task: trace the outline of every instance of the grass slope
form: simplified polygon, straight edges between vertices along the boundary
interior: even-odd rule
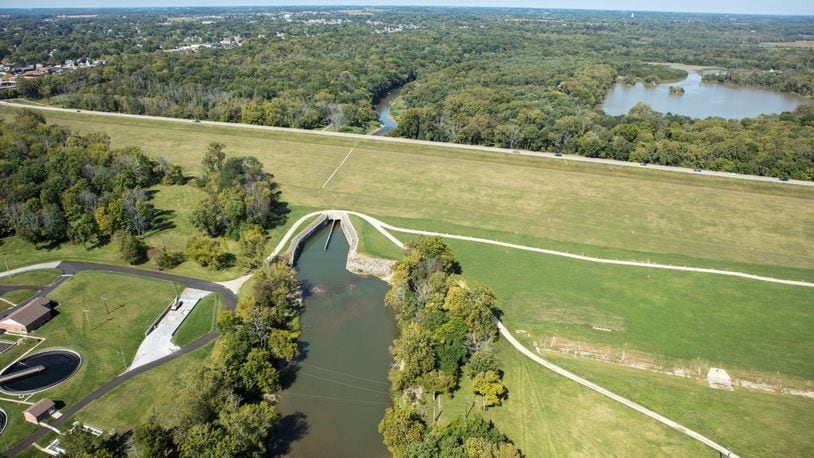
[[[50,284],[60,277],[62,273],[61,271],[54,269],[44,269],[42,270],[31,271],[18,274],[11,277],[0,278],[0,285],[9,286],[45,286]]]
[[[225,309],[225,305],[222,298],[217,295],[209,295],[202,299],[195,307],[186,319],[182,323],[173,336],[172,342],[180,347],[185,346],[208,333],[214,328],[215,322],[219,313]]]
[[[610,266],[473,243],[449,241],[468,278],[494,287],[505,324],[512,329],[523,329],[539,341],[553,336],[614,347],[620,353],[625,350],[638,350],[660,357],[684,360],[700,359],[719,367],[784,374],[805,379],[814,379],[814,361],[811,357],[814,335],[810,322],[814,297],[814,288],[796,287],[721,276],[622,266]]]
[[[38,290],[26,289],[19,289],[8,292],[0,297],[14,304],[19,304],[31,298],[37,294]],[[9,303],[0,302],[0,309],[6,309],[10,307]]]
[[[130,430],[145,420],[153,410],[163,419],[171,417],[175,405],[173,386],[179,375],[184,373],[188,368],[202,363],[211,353],[213,345],[209,344],[197,350],[128,380],[99,399],[94,401],[76,415],[76,419],[99,428],[107,430],[113,428],[121,432]]]
[[[594,392],[553,373],[534,363],[512,348],[502,338],[497,345],[497,353],[505,370],[504,380],[510,397],[501,406],[489,409],[482,415],[492,420],[501,431],[509,436],[527,456],[715,456],[711,450],[686,436]],[[471,393],[471,381],[464,376],[459,394],[453,399],[443,398],[443,412],[440,422],[458,415],[465,415],[475,400],[475,395]]]
[[[209,141],[223,142],[231,154],[253,154],[279,178],[286,199],[298,206],[324,208],[347,208],[387,217],[435,220],[439,222],[538,237],[564,242],[652,253],[653,258],[663,253],[694,258],[814,269],[814,189],[591,164],[484,153],[457,149],[243,129],[158,121],[110,118],[74,113],[43,113],[48,120],[83,132],[104,131],[116,146],[139,145],[150,155],[167,157],[194,172]],[[353,153],[325,189],[320,188],[353,146]],[[0,106],[0,116],[13,116],[14,109]]]

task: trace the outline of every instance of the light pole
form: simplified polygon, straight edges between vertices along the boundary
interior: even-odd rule
[[[11,275],[9,267],[7,260],[7,256],[4,255],[4,261],[7,271],[8,278],[11,278]]]
[[[106,310],[106,312],[109,316],[110,312],[108,305],[107,298],[106,296],[105,296],[101,296],[101,299],[103,303]]]

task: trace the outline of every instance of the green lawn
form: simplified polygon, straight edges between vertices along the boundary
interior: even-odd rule
[[[174,411],[174,383],[189,367],[200,364],[210,355],[213,345],[209,344],[199,349],[129,380],[90,404],[76,415],[76,419],[93,426],[107,430],[114,428],[120,432],[128,431],[146,419],[153,410],[165,421],[169,420]]]
[[[742,456],[812,456],[814,452],[814,418],[811,414],[814,410],[814,399],[742,389],[727,391],[710,389],[704,382],[628,368],[605,363],[546,352],[543,357],[613,391],[648,407],[730,448]]]
[[[608,248],[625,250],[651,259],[676,255],[706,261],[723,261],[814,270],[814,189],[773,183],[762,183],[526,157],[513,157],[458,149],[351,139],[170,122],[111,118],[83,114],[44,112],[48,121],[85,132],[104,131],[116,146],[137,145],[156,157],[164,156],[183,165],[189,173],[195,173],[209,141],[224,142],[228,154],[254,154],[279,179],[285,200],[299,207],[352,209],[388,218],[405,218],[458,225],[471,231],[492,230],[584,246],[587,253]],[[320,188],[352,146],[353,154],[325,189]],[[0,106],[0,116],[9,116],[15,109]]]
[[[180,123],[97,117],[83,113],[43,113],[49,121],[80,131],[107,133],[115,146],[139,145],[146,153],[180,163],[189,175],[196,173],[209,141],[225,143],[227,154],[254,155],[276,176],[292,209],[288,224],[313,209],[338,208],[368,213],[394,225],[481,237],[595,256],[729,269],[785,278],[814,281],[814,189],[809,188],[555,160],[507,156],[456,149]],[[813,335],[810,324],[814,290],[716,276],[597,264],[464,242],[451,242],[466,277],[494,287],[507,326],[528,332],[523,342],[551,343],[551,338],[615,357],[623,352],[660,364],[699,368],[714,364],[737,376],[808,385],[814,380]],[[499,344],[511,397],[504,407],[487,413],[530,455],[700,455],[706,450],[683,436],[545,370]],[[677,379],[579,359],[587,375],[700,431],[741,452],[762,455],[810,455],[810,420],[791,423],[812,411],[809,401],[769,394],[712,391],[689,379]],[[201,191],[188,187],[157,187],[156,207],[175,210],[170,216],[175,228],[149,235],[148,242],[178,248],[193,231],[187,216]],[[108,246],[87,252],[71,244],[52,251],[36,250],[14,238],[0,240],[0,255],[7,255],[11,267],[54,259],[79,259],[118,263]],[[399,252],[369,226],[354,218],[362,252],[386,258],[396,258]],[[174,272],[219,281],[237,276],[239,269],[214,273],[186,262]],[[321,186],[352,147],[354,152],[325,189]],[[465,409],[465,395],[449,402],[450,412]],[[270,232],[269,250],[287,227]],[[0,119],[15,110],[0,106]],[[393,233],[405,242],[412,236]]]
[[[172,342],[180,347],[186,346],[211,331],[214,327],[218,314],[226,308],[222,298],[218,295],[211,294],[202,299],[195,307],[186,319],[182,323],[173,336]]]
[[[70,405],[78,401],[94,390],[123,372],[132,360],[146,330],[152,322],[175,296],[170,282],[108,272],[79,272],[52,292],[48,297],[58,303],[57,315],[34,333],[47,340],[34,351],[40,352],[50,348],[70,348],[82,356],[82,364],[78,372],[62,384],[33,396],[30,400],[34,402],[45,397]],[[34,429],[19,425],[3,434],[5,438],[11,445],[22,439]],[[107,315],[100,296],[106,296],[111,313]],[[15,423],[22,423],[21,415],[17,414],[12,417]],[[4,408],[11,403],[1,402]],[[87,318],[83,310],[89,310]]]
[[[599,394],[555,374],[536,364],[512,348],[502,338],[497,345],[497,351],[505,372],[504,379],[509,396],[502,406],[490,409],[482,415],[492,420],[501,431],[509,436],[528,457],[549,456],[675,456],[710,457],[715,456],[712,450],[682,434]],[[442,398],[443,411],[440,421],[445,421],[454,416],[466,414],[475,399],[469,379],[464,376],[459,394],[453,399]]]
[[[61,276],[62,272],[56,269],[45,269],[41,270],[31,271],[18,274],[11,277],[0,278],[0,285],[9,286],[46,286],[52,283]]]
[[[359,236],[359,242],[357,252],[380,258],[396,260],[400,259],[404,252],[378,231],[365,221],[358,217],[350,216],[351,221]]]
[[[633,350],[644,352],[656,360],[681,360],[678,364],[711,365],[727,369],[731,375],[753,371],[769,375],[779,374],[814,381],[814,361],[811,351],[814,346],[814,329],[810,326],[814,302],[814,288],[789,286],[723,276],[633,267],[604,265],[468,242],[449,241],[468,279],[489,285],[495,290],[504,321],[511,329],[520,329],[542,344],[553,336],[563,343],[581,344],[584,350],[604,350],[612,355]]]
[[[8,292],[0,297],[14,304],[19,304],[31,298],[37,294],[38,290],[26,289],[19,289]],[[10,305],[6,303],[0,303],[0,309],[6,309],[10,307]]]

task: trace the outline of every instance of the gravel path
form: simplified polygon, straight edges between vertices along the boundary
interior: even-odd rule
[[[429,141],[404,138],[379,136],[277,127],[201,120],[194,124],[264,130],[271,131],[358,139],[439,147],[448,147],[485,152],[563,160],[653,170],[753,181],[776,183],[780,183],[779,177],[771,177],[729,173],[704,170],[699,172],[689,168],[658,165],[647,165],[631,162],[571,155],[556,156],[553,152],[539,152],[473,145]],[[89,115],[114,117],[147,120],[155,120],[191,124],[193,120],[176,118],[91,111],[82,110],[81,113]],[[75,113],[81,110],[54,107],[29,105],[10,102],[0,102],[7,106],[47,111]],[[782,184],[814,187],[814,181],[790,180]]]

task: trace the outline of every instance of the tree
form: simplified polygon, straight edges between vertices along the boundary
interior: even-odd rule
[[[173,440],[173,434],[172,430],[164,428],[160,423],[154,412],[142,423],[135,428],[133,435],[133,441],[141,456],[147,458],[157,458],[174,456],[176,452]]]
[[[265,247],[266,237],[265,233],[259,225],[248,225],[241,233],[239,245],[240,247],[240,264],[248,268],[253,268],[261,264],[266,257]]]
[[[402,328],[402,334],[395,341],[390,351],[394,358],[394,365],[390,372],[390,379],[395,390],[401,390],[414,385],[421,376],[433,370],[435,366],[436,360],[432,345],[431,336],[417,323],[409,323]]]
[[[165,246],[159,250],[154,259],[159,270],[171,269],[178,266],[186,260],[184,252],[169,249]]]
[[[436,400],[439,411],[441,407],[441,395],[451,392],[454,389],[456,380],[452,375],[446,372],[438,370],[434,370],[420,377],[419,383],[424,389],[432,394],[433,400],[433,421],[437,421],[436,408]]]
[[[466,366],[466,372],[469,377],[473,378],[478,374],[482,372],[492,371],[499,375],[502,373],[499,362],[494,354],[491,350],[482,349],[472,353]]]
[[[208,267],[217,270],[226,267],[227,262],[225,252],[218,241],[199,235],[191,237],[187,242],[186,256],[193,260],[203,267]]]
[[[498,375],[492,370],[479,373],[473,378],[472,384],[474,393],[482,395],[483,404],[484,408],[491,406],[500,405],[501,399],[506,393],[506,389]]]
[[[121,259],[131,264],[139,264],[145,261],[147,253],[147,246],[141,237],[130,234],[129,232],[124,231],[122,232],[117,232],[114,236],[114,242],[117,252]]]
[[[272,355],[267,350],[260,348],[253,348],[248,354],[245,361],[240,368],[240,376],[244,386],[249,392],[258,390],[263,394],[272,394],[280,390],[279,376],[277,371],[271,364]]]
[[[421,442],[422,438],[426,429],[425,424],[421,421],[420,417],[410,410],[397,406],[386,408],[384,417],[379,424],[378,429],[383,436],[384,442],[391,454],[396,458],[404,456],[405,449],[412,443]]]
[[[225,446],[223,450],[228,451],[229,456],[252,457],[261,458],[265,453],[269,435],[275,426],[279,423],[280,415],[272,405],[265,402],[254,404],[245,404],[236,408],[230,405],[226,405],[217,422],[225,430],[225,435],[222,440]]]

